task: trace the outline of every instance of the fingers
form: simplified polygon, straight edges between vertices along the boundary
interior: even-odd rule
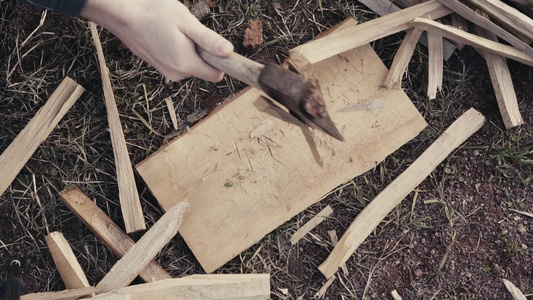
[[[218,56],[225,57],[229,56],[233,51],[233,45],[227,40],[212,30],[208,28],[201,23],[195,18],[191,14],[190,17],[183,29],[184,33],[197,44],[207,51],[213,54]]]

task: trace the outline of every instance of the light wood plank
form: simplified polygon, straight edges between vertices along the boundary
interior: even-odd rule
[[[453,26],[464,31],[468,32],[468,22],[467,20],[456,13],[452,14],[451,15],[451,20],[452,26]],[[458,42],[454,43],[456,44],[458,50],[462,50],[464,48],[465,44]]]
[[[527,44],[504,29],[490,21],[489,19],[484,17],[480,15],[470,8],[461,2],[457,0],[438,0],[439,2],[463,17],[467,19],[471,22],[495,34],[499,37],[508,42],[512,45],[517,49],[525,53],[530,56],[533,56],[533,49]]]
[[[397,6],[389,0],[358,0],[363,4],[379,15],[384,16],[401,10],[401,8]],[[443,54],[444,60],[448,60],[454,52],[456,48],[456,46],[445,39],[443,42],[443,50],[444,50]],[[424,31],[417,41],[415,41],[415,46],[417,42],[418,42],[427,47],[428,45],[427,36]]]
[[[194,300],[201,299],[224,300],[265,300],[270,299],[270,278],[269,274],[217,274],[215,275],[194,275],[181,278],[171,279],[126,287],[103,295],[127,295],[131,296],[131,300],[145,300],[149,299],[160,300]],[[103,298],[107,300],[115,300],[112,298]]]
[[[48,235],[45,238],[51,254],[62,279],[67,289],[73,289],[87,287],[91,287],[72,249],[62,233],[60,232],[53,232]]]
[[[111,252],[119,258],[121,258],[134,246],[135,242],[117,225],[97,206],[95,202],[90,199],[75,185],[71,185],[59,193],[59,197],[76,216],[106,245]],[[157,262],[152,261],[140,272],[139,276],[146,282],[150,282],[172,278]]]
[[[520,289],[517,288],[513,283],[506,279],[503,279],[503,282],[506,288],[512,296],[514,300],[527,300],[527,299]]]
[[[443,39],[441,35],[432,32],[428,32],[428,90],[427,92],[429,100],[436,99],[437,92],[442,90],[443,76],[443,62],[442,58],[443,52]]]
[[[332,277],[341,264],[345,263],[366,238],[370,235],[383,219],[452,152],[474,133],[481,128],[485,121],[484,116],[474,109],[470,109],[459,118],[416,160],[398,177],[388,186],[359,214],[346,231],[337,245],[330,254],[326,261],[319,266],[319,269],[326,278]]]
[[[86,297],[91,295],[96,292],[96,287],[85,287],[87,288],[82,288],[70,290],[66,290],[57,292],[48,292],[27,294],[21,296],[21,300],[74,300]]]
[[[177,233],[182,222],[183,216],[187,206],[187,202],[181,202],[177,204],[161,217],[125,255],[120,259],[97,285],[98,293],[103,293],[115,290],[126,286],[130,284],[140,272],[143,269],[148,265],[161,250]]]
[[[95,23],[90,22],[90,28],[93,40],[96,48],[100,70],[109,126],[116,169],[121,209],[127,233],[130,233],[146,229],[144,218],[136,185],[132,167],[118,111],[109,75],[109,71],[106,64],[97,28]]]
[[[380,88],[388,70],[370,46],[365,45],[311,66],[319,78],[330,115],[346,139],[344,143],[333,140],[319,132],[314,132],[317,145],[311,147],[300,126],[282,121],[260,138],[251,139],[250,134],[256,126],[273,115],[263,108],[270,106],[256,89],[247,89],[222,106],[187,133],[164,146],[139,165],[137,169],[161,205],[167,209],[184,199],[189,199],[190,206],[179,231],[206,272],[212,272],[257,242],[267,234],[310,206],[341,184],[370,169],[421,131],[427,125],[404,91]],[[346,107],[380,97],[385,98],[385,107],[377,111],[340,112]],[[355,26],[353,18],[341,26]]]
[[[38,148],[41,143],[45,140],[66,113],[83,93],[84,89],[74,81],[67,77],[62,82],[50,97],[43,107],[41,107],[37,113],[0,156],[0,193],[1,196],[16,177],[20,171]]]
[[[488,68],[499,109],[505,126],[508,129],[518,126],[524,123],[519,109],[517,96],[516,96],[510,71],[505,58],[487,51],[483,51],[483,55],[486,61]],[[495,41],[497,41],[497,36],[493,33],[489,32],[483,28],[478,26],[476,29],[479,36],[485,38]]]
[[[353,28],[336,33],[334,36],[327,36],[292,49],[290,52],[302,53],[311,63],[315,63],[357,47],[392,34],[409,29],[409,24],[414,18],[423,16],[433,19],[438,19],[451,13],[451,11],[439,3],[435,0],[431,0],[415,6],[360,24]]]
[[[498,0],[467,0],[471,3],[478,7],[489,15],[502,23],[506,27],[522,35],[528,39],[525,43],[533,41],[533,20],[518,10]]]
[[[323,209],[311,219],[303,226],[296,231],[291,238],[291,244],[294,245],[300,241],[304,236],[317,226],[333,213],[333,209],[328,205]]]
[[[332,246],[335,247],[338,243],[338,239],[337,234],[335,230],[330,230],[332,231],[328,231],[328,234],[332,243]],[[341,267],[342,270],[344,275],[348,278],[349,274],[346,264],[342,264]]]
[[[419,28],[412,28],[409,29],[396,54],[390,69],[384,81],[384,86],[390,89],[401,84],[402,79],[407,69],[409,63],[416,47],[417,42],[423,32],[423,30]]]
[[[177,117],[172,99],[169,97],[164,99],[165,102],[169,111],[169,113],[173,127],[176,130],[178,130],[178,122]]]
[[[416,18],[411,24],[412,27],[417,27],[443,36],[450,39],[459,41],[477,48],[480,48],[517,61],[527,65],[533,66],[533,57],[528,55],[523,52],[518,50],[513,47],[498,43],[463,31],[454,27],[441,24],[441,23],[426,19],[420,18]]]

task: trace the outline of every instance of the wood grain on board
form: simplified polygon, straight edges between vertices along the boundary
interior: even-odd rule
[[[164,209],[168,209],[180,201],[188,199],[190,207],[185,214],[180,233],[206,272],[212,272],[260,240],[267,234],[326,195],[337,186],[373,168],[386,157],[418,134],[427,124],[403,91],[380,88],[388,70],[370,46],[364,45],[314,65],[330,115],[347,141],[340,142],[320,132],[304,129],[291,123],[278,120],[278,124],[258,138],[250,138],[250,134],[257,126],[274,114],[257,89],[246,89],[194,127],[191,131],[166,145],[137,166],[139,172]],[[340,112],[345,108],[380,97],[385,98],[385,107],[379,110],[358,110],[350,112]],[[335,29],[342,30],[356,25],[352,18]]]

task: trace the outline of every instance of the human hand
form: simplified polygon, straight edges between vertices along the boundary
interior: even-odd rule
[[[202,60],[195,50],[195,43],[214,55],[226,57],[233,52],[233,46],[230,42],[206,27],[197,20],[182,3],[177,0],[89,0],[81,13],[82,16],[101,25],[113,33],[135,54],[158,69],[164,76],[173,81],[178,81],[189,75],[210,81],[217,82],[221,80],[224,74],[220,71],[215,69]]]

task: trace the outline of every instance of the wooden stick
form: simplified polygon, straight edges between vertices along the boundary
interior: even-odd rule
[[[468,21],[464,18],[456,13],[452,13],[454,14],[451,14],[451,20],[452,26],[453,26],[464,31],[468,32]],[[455,46],[456,45],[458,50],[462,50],[464,48],[465,44],[459,42],[455,42]]]
[[[443,76],[443,60],[442,62],[443,49],[442,36],[436,33],[428,32],[428,59],[429,63],[428,72],[428,89],[427,93],[430,100],[435,99],[437,95],[437,91],[442,90]]]
[[[386,77],[384,82],[384,86],[390,89],[399,84],[401,84],[402,79],[407,69],[409,63],[416,47],[417,42],[423,32],[423,30],[419,28],[412,28],[409,29],[396,54],[390,69]]]
[[[335,247],[338,243],[338,239],[337,234],[335,230],[330,230],[332,231],[328,231],[328,234],[332,243],[332,246]],[[349,274],[346,264],[342,264],[341,267],[342,270],[344,275],[348,278]]]
[[[437,0],[442,4],[473,23],[495,34],[509,43],[519,50],[533,57],[533,48],[499,26],[495,24],[488,19],[478,14],[473,10],[464,4],[457,0]]]
[[[333,213],[333,209],[328,205],[322,210],[317,214],[303,226],[294,233],[291,239],[291,244],[294,245],[308,233]]]
[[[518,102],[514,88],[512,78],[505,58],[485,50],[483,50],[483,55],[486,61],[500,112],[505,126],[508,129],[523,124],[524,122],[520,113]],[[476,29],[479,36],[495,41],[497,41],[496,35],[479,26]]]
[[[52,292],[36,293],[28,294],[21,296],[20,300],[74,300],[94,294],[96,291],[96,287],[85,287],[87,288],[82,288],[70,290],[66,290],[58,292]]]
[[[194,275],[181,278],[172,279],[130,286],[102,295],[127,295],[131,296],[131,300],[164,299],[176,299],[185,300],[208,299],[229,300],[248,299],[263,300],[270,299],[270,278],[269,274],[208,274],[206,275]],[[95,298],[99,299],[114,300],[114,298]]]
[[[176,114],[172,99],[169,97],[164,99],[165,102],[169,111],[169,113],[173,126],[175,130],[178,130],[178,123]]]
[[[451,13],[451,11],[439,3],[435,0],[431,0],[415,6],[360,24],[351,29],[341,31],[333,35],[323,37],[290,50],[290,53],[302,53],[311,63],[315,63],[346,51],[360,46],[392,34],[409,29],[409,22],[415,18],[422,16],[433,19],[438,19]]]
[[[414,162],[397,178],[378,195],[355,219],[342,237],[339,243],[333,250],[325,262],[319,266],[319,270],[328,278],[334,275],[341,264],[345,263],[366,238],[370,235],[383,219],[418,185],[453,151],[462,144],[465,140],[482,127],[485,120],[484,116],[474,109],[470,109],[459,118]]]
[[[187,202],[180,202],[163,215],[123,257],[117,262],[102,280],[98,283],[97,288],[99,293],[103,293],[118,289],[127,286],[132,282],[142,269],[146,267],[169,241],[175,236],[182,222],[183,215],[187,206]]]
[[[84,89],[74,81],[67,77],[62,82],[45,104],[25,127],[8,147],[0,156],[0,193],[1,196],[12,182],[39,146],[48,136],[66,113],[83,93]]]
[[[401,10],[402,9],[389,0],[359,0],[359,2],[363,4],[379,15],[384,16]],[[448,60],[454,52],[456,48],[456,46],[448,41],[449,40],[444,40],[443,43],[444,56],[444,60]],[[425,32],[423,32],[421,37],[416,41],[413,42],[416,43],[412,46],[414,47],[418,41],[423,45],[427,47],[428,45],[427,36]]]
[[[67,206],[108,248],[114,254],[121,259],[136,243],[117,225],[90,199],[75,185],[71,185],[59,193],[59,197]],[[139,274],[142,279],[146,282],[150,282],[172,278],[157,262],[151,261]]]
[[[131,162],[129,156],[127,147],[121,124],[111,83],[96,25],[96,24],[90,21],[90,28],[93,40],[96,47],[102,81],[103,90],[106,106],[112,144],[115,161],[121,208],[127,233],[130,233],[146,229],[144,218],[137,190]]]
[[[72,249],[62,233],[60,232],[53,232],[45,237],[48,246],[53,259],[64,283],[67,289],[74,289],[86,287],[91,287],[84,272],[74,254]]]
[[[457,40],[466,44],[492,52],[528,65],[533,66],[533,57],[528,55],[523,52],[518,50],[513,47],[505,45],[468,33],[454,27],[441,24],[441,23],[421,18],[415,18],[411,25],[412,27],[416,27],[439,34],[445,37],[453,40]]]
[[[520,289],[519,289],[511,282],[509,280],[503,279],[503,282],[506,288],[512,296],[514,300],[527,300],[525,296]]]
[[[336,278],[335,276],[331,276],[326,282],[317,292],[314,297],[320,299],[324,297],[326,293],[328,288],[329,288]]]
[[[533,39],[533,20],[526,15],[522,13],[518,10],[510,6],[499,0],[470,0],[468,1],[481,9],[492,17],[504,24],[506,28],[512,29],[513,31],[517,32],[525,37],[531,42]]]

